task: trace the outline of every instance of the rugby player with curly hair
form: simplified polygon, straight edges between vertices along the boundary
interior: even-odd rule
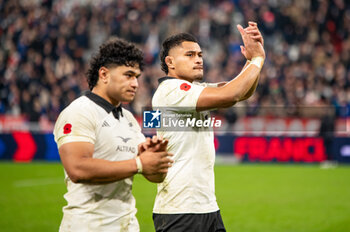
[[[135,200],[132,194],[133,175],[141,172],[147,179],[153,182],[162,182],[172,162],[166,150],[167,141],[156,137],[145,139],[136,120],[130,112],[121,107],[121,102],[129,102],[134,99],[138,86],[138,81],[143,65],[143,53],[133,44],[123,40],[115,38],[108,41],[101,46],[98,53],[91,60],[87,75],[90,91],[75,100],[61,112],[56,122],[54,132],[55,140],[58,146],[60,156],[66,175],[65,181],[67,186],[67,192],[64,196],[68,204],[63,209],[64,213],[60,228],[60,232],[71,231],[139,231],[139,226],[136,216]]]

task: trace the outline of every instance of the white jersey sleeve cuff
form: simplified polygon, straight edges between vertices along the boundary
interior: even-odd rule
[[[61,137],[57,142],[58,148],[59,148],[64,144],[72,142],[88,142],[94,144],[94,140],[91,138],[84,136],[68,136],[64,137]]]

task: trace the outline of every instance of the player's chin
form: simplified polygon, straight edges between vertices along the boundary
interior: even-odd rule
[[[123,102],[130,102],[134,100],[135,96],[136,95],[129,94],[126,96],[124,96]]]
[[[194,80],[202,80],[203,78],[203,73],[199,74],[194,75]]]

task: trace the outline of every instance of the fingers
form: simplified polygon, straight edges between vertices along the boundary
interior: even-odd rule
[[[162,173],[166,173],[168,172],[168,168],[172,167],[172,164],[175,162],[169,157],[172,156],[173,156],[173,154],[164,152],[159,152],[158,154],[161,156],[159,161],[158,162],[157,167],[157,171],[155,172]]]
[[[256,27],[257,27],[257,23],[252,21],[250,21],[248,22],[249,26]]]
[[[162,138],[160,137],[158,138],[155,134],[152,138],[148,138],[150,148],[151,147],[152,147],[162,142]]]
[[[158,171],[160,169],[162,169],[168,168],[172,167],[172,163],[170,162],[164,162],[160,164],[157,166]]]
[[[142,143],[138,145],[138,155],[146,150],[146,145],[143,143]]]
[[[250,36],[250,38],[261,43],[263,46],[264,44],[264,43],[263,39],[261,35],[252,35],[254,36]]]
[[[169,141],[167,140],[163,140],[160,145],[159,148],[158,152],[159,151],[166,151],[167,147]]]
[[[155,147],[157,144],[157,137],[155,136],[153,136],[151,140],[150,138],[150,143],[149,148]]]
[[[244,56],[246,52],[246,51],[243,45],[240,45],[241,52]]]
[[[159,161],[160,165],[162,168],[165,167],[171,167],[174,162],[174,161],[171,157],[174,155],[171,153],[163,152],[160,154],[161,159]]]
[[[160,157],[169,157],[170,155],[170,157],[174,155],[172,153],[164,152],[155,152],[155,153],[160,155]]]
[[[246,33],[247,34],[251,36],[253,35],[255,36],[257,35],[262,36],[261,33],[258,28],[253,28],[249,27],[244,29]]]
[[[238,23],[237,28],[243,38],[244,34],[245,36],[245,31],[241,25],[239,24]]]
[[[158,166],[159,169],[163,169],[172,167],[172,165],[174,161],[168,158],[163,159],[162,161]]]
[[[263,46],[264,42],[264,41],[261,33],[257,27],[257,24],[253,22],[250,22],[250,25],[248,27],[244,29],[246,34],[250,36],[250,38],[261,43]]]
[[[257,23],[250,21],[248,22],[249,26],[248,27],[244,29],[247,34],[261,34],[257,26]]]
[[[139,144],[138,147],[139,153],[141,153],[148,149],[148,148],[150,145],[150,139],[148,138],[146,138],[145,142]]]
[[[151,142],[155,144],[158,142],[158,137],[154,135],[152,138]]]
[[[160,136],[160,137],[154,135],[152,138],[152,142],[156,144],[162,143],[163,141],[163,137]]]
[[[162,145],[168,145],[169,140],[168,139],[164,139],[162,143]]]
[[[143,149],[150,151],[156,152],[157,151],[166,151],[167,146],[169,141],[167,139],[163,139],[162,137],[153,136],[152,138],[146,138],[146,140],[143,144]]]
[[[166,173],[168,172],[168,168],[172,167],[174,161],[172,158],[173,154],[165,151],[151,151],[153,148],[149,149],[140,155],[141,160],[144,168],[144,173],[149,174]],[[165,140],[155,146],[160,146],[160,144],[162,144],[166,146],[169,140]]]
[[[162,174],[167,174],[168,172],[168,168],[163,168],[165,169],[160,169],[158,172]]]
[[[259,35],[257,34],[261,35],[260,31],[257,29],[252,29],[246,28],[248,29],[244,29],[246,33],[246,34],[253,35]]]
[[[174,161],[168,158],[166,159],[165,159],[161,166],[162,167],[172,167],[172,165],[174,162]]]
[[[144,147],[149,147],[151,143],[151,139],[148,137],[147,137],[145,142],[143,143]]]
[[[240,47],[242,55],[247,59],[250,59],[252,57],[248,57],[247,54],[245,47],[241,45]]]
[[[255,36],[251,36],[251,38],[257,40],[263,38],[259,35],[253,35]]]

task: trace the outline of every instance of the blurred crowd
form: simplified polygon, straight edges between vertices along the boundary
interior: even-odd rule
[[[201,1],[179,0],[118,0],[114,1],[102,0],[89,1],[75,0],[0,0],[0,114],[13,115],[23,115],[30,121],[35,122],[43,118],[54,122],[61,110],[88,88],[85,76],[91,55],[96,52],[99,46],[111,36],[118,36],[138,44],[144,51],[146,65],[135,101],[125,107],[140,115],[144,106],[149,106],[159,78],[165,75],[160,69],[158,56],[161,42],[169,35],[179,32],[190,32],[198,38],[204,53],[206,82],[218,82],[230,80],[239,73],[246,61],[240,51],[241,39],[236,27],[237,23],[246,26],[248,21],[256,21],[265,39],[265,48],[267,56],[257,91],[249,100],[238,104],[238,106],[248,105],[250,110],[244,112],[251,115],[260,114],[256,109],[272,106],[284,109],[292,115],[298,115],[298,107],[333,106],[343,109],[337,112],[338,116],[348,116],[350,103],[350,2],[343,0],[277,0],[213,0]],[[231,120],[235,112],[230,109],[219,113]]]

